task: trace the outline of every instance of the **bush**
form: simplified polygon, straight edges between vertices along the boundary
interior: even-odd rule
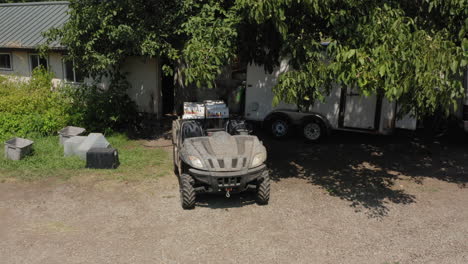
[[[134,101],[128,96],[127,91],[129,85],[123,77],[112,81],[110,86],[105,90],[97,85],[85,85],[69,87],[65,90],[65,94],[72,100],[70,115],[74,123],[84,127],[91,131],[107,133],[115,131],[123,132],[129,129],[134,129],[136,125],[138,114],[137,107]]]
[[[36,134],[45,135],[53,133],[67,124],[70,118],[68,98],[53,89],[52,84],[53,75],[49,72],[41,68],[34,69],[32,78],[27,81],[16,79],[2,77],[0,80],[0,138],[4,138],[12,136],[25,136],[31,134]]]
[[[53,88],[52,83],[53,74],[43,69],[39,68],[33,72],[33,77],[27,81],[16,79],[0,77],[0,140],[15,136],[24,137],[30,135],[49,135],[54,134],[63,127],[70,125],[85,127],[89,131],[106,133],[134,128],[138,114],[136,105],[126,93],[129,84],[122,78],[112,82],[109,88],[105,90],[100,88],[96,85],[90,86],[85,85],[77,86],[64,85],[58,88]]]

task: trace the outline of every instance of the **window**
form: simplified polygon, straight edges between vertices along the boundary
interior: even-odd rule
[[[76,69],[73,61],[64,61],[64,66],[65,80],[68,82],[75,82],[79,83],[84,81],[85,76],[81,70]]]
[[[6,53],[0,53],[0,70],[12,70],[11,55],[12,54]]]
[[[39,66],[43,66],[46,69],[48,69],[48,62],[47,58],[44,58],[40,56],[37,54],[30,54],[30,59],[31,71],[32,71]]]

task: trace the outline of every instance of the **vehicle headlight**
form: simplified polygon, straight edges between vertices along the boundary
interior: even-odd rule
[[[261,165],[266,159],[266,154],[264,153],[260,153],[255,155],[252,161],[251,167],[256,167]]]
[[[201,160],[198,158],[194,156],[189,156],[188,158],[193,167],[199,168],[203,168],[203,164]]]

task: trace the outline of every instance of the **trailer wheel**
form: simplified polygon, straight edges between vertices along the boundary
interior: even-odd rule
[[[262,205],[267,205],[269,201],[270,195],[270,180],[268,172],[264,172],[263,181],[262,181],[257,185],[256,196],[256,200],[257,204]]]
[[[186,174],[182,174],[180,177],[180,194],[181,204],[182,208],[186,210],[189,209],[193,209],[195,206],[196,193],[194,188],[192,184],[193,180],[190,175]]]
[[[284,138],[289,134],[290,128],[290,123],[288,119],[283,117],[273,117],[269,122],[269,127],[271,135],[277,139]]]
[[[312,141],[316,141],[320,140],[323,136],[325,132],[323,124],[320,121],[316,120],[311,120],[306,122],[305,122],[303,126],[303,135],[307,140]]]

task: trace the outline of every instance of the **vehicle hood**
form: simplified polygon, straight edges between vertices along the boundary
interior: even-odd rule
[[[246,169],[248,169],[254,156],[260,153],[265,153],[266,157],[266,149],[256,136],[242,135],[237,135],[233,136],[225,132],[216,132],[209,136],[189,138],[184,141],[182,150],[181,151],[182,157],[187,164],[191,164],[187,160],[187,156],[194,156],[202,160],[205,170],[216,171],[236,171]]]

